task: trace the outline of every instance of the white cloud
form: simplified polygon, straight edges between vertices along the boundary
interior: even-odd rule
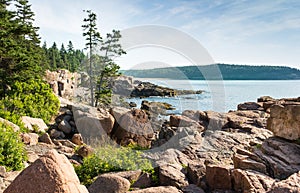
[[[61,1],[55,0],[29,0],[33,5],[33,11],[37,14],[36,19],[37,26],[41,27],[41,35],[49,41],[62,41],[65,39],[75,41],[75,45],[81,47],[84,43],[81,26],[85,14],[81,11],[84,9],[91,9],[98,14],[98,27],[103,36],[113,29],[125,29],[129,27],[148,24],[168,25],[182,30],[190,34],[200,41],[211,53],[217,61],[230,61],[260,62],[284,62],[285,60],[292,64],[300,63],[300,59],[297,55],[296,50],[299,54],[299,46],[294,42],[299,42],[300,38],[300,12],[296,9],[300,6],[298,1],[291,1],[287,2],[282,0],[274,1],[262,1],[258,0],[250,1],[225,1],[221,0],[211,1],[185,1],[177,0],[164,2],[133,0],[129,1],[119,0],[103,1],[91,0],[87,1],[73,0],[65,0]]]
[[[83,47],[82,27],[83,20],[87,15],[82,11],[90,9],[97,14],[98,29],[104,37],[113,29],[119,29],[126,28],[131,18],[133,18],[140,14],[141,14],[141,10],[133,4],[127,4],[120,0],[110,1],[106,1],[100,2],[95,0],[87,1],[83,4],[82,1],[66,0],[62,1],[52,0],[30,0],[30,3],[32,3],[32,8],[36,15],[36,25],[41,28],[41,35],[48,41],[61,41],[62,38],[66,38],[66,42],[68,41],[70,36],[74,38],[75,36],[75,44],[80,47]],[[57,37],[64,36],[60,38]]]

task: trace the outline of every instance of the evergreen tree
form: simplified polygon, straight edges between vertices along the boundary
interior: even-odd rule
[[[50,65],[49,52],[48,50],[46,41],[45,41],[42,46],[42,65],[44,70],[49,70],[51,69]]]
[[[74,73],[74,71],[77,71],[80,66],[85,59],[86,57],[83,51],[79,50],[75,50],[73,57],[74,63],[73,61],[71,69]]]
[[[69,41],[68,43],[67,50],[69,54],[73,54],[74,52],[74,47],[72,41]]]
[[[44,42],[42,48],[42,53],[45,57],[43,61],[42,62],[45,67],[44,69],[56,70],[59,69],[68,69],[69,71],[74,72],[78,70],[78,68],[82,62],[85,58],[86,57],[83,51],[79,50],[75,50],[71,41],[70,40],[66,50],[64,44],[62,44],[60,49],[57,48],[57,45],[55,41],[52,46],[49,48],[47,48],[47,44],[48,43]]]
[[[61,63],[60,53],[57,47],[57,43],[56,45],[55,41],[50,49],[49,47],[48,54],[50,61],[50,66],[52,70],[58,70],[56,69],[60,68],[60,61]]]
[[[67,52],[64,46],[64,44],[61,45],[60,53],[61,63],[63,64],[60,64],[60,67],[63,68],[70,70],[69,62],[68,59]]]
[[[16,15],[16,19],[18,20],[24,31],[25,38],[29,39],[31,43],[34,43],[35,45],[39,45],[40,41],[40,39],[37,32],[39,28],[33,26],[34,17],[35,15],[33,11],[32,13],[31,6],[28,1],[29,0],[17,0],[17,4],[15,5],[17,9]]]
[[[12,31],[14,26],[16,26],[16,23],[12,21],[13,16],[13,12],[11,12],[7,10],[7,6],[9,6],[11,2],[10,0],[4,0],[0,2],[0,82],[1,86],[0,88],[1,98],[4,98],[6,95],[9,82],[11,82],[11,76],[14,67],[13,60],[9,53],[13,51],[11,45],[16,43],[15,42],[13,38],[11,31]]]
[[[101,56],[99,69],[100,69],[99,75],[97,78],[97,82],[96,89],[97,87],[96,96],[96,107],[97,105],[99,100],[102,100],[102,102],[109,102],[108,97],[110,97],[112,93],[111,87],[110,87],[109,83],[110,79],[114,77],[119,75],[118,70],[119,72],[120,67],[114,62],[114,58],[122,55],[127,53],[123,50],[119,41],[121,37],[120,31],[116,30],[113,30],[111,34],[109,32],[107,35],[106,39],[102,44],[100,49],[104,54],[105,55]]]
[[[27,56],[18,62],[18,66],[20,70],[20,77],[22,77],[28,75],[28,71],[30,71],[29,75],[30,74],[36,76],[37,74],[41,75],[42,69],[42,62],[44,58],[43,52],[40,46],[40,38],[37,32],[39,28],[38,27],[34,27],[33,23],[35,14],[31,10],[31,6],[27,0],[17,0],[15,5],[17,9],[15,16],[15,20],[19,23],[19,30],[18,30],[20,37],[20,41],[19,43],[23,50],[22,56]]]
[[[0,2],[0,29],[0,68],[1,90],[0,90],[2,98],[7,94],[7,88],[10,88],[14,81],[27,81],[30,79],[34,79],[41,78],[42,71],[40,67],[41,61],[41,48],[37,44],[36,38],[28,38],[30,37],[34,37],[32,32],[33,32],[35,28],[29,28],[34,26],[26,25],[33,19],[32,14],[28,14],[28,17],[18,17],[24,13],[17,8],[17,12],[13,11],[8,11],[7,7],[12,1],[7,0],[3,1]],[[28,9],[30,12],[30,5]],[[17,0],[17,6],[19,3]]]
[[[88,73],[90,78],[91,106],[94,106],[94,84],[93,65],[93,49],[100,43],[102,38],[101,38],[100,34],[97,30],[96,21],[97,21],[97,17],[95,13],[94,13],[90,10],[85,10],[83,11],[87,12],[87,18],[84,18],[84,25],[82,25],[83,31],[84,31],[83,35],[86,39],[86,49],[89,49],[89,68]]]
[[[47,55],[48,51],[48,50],[46,41],[45,41],[42,46],[42,48]]]

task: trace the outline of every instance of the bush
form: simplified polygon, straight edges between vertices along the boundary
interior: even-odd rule
[[[52,91],[49,85],[45,83],[41,80],[30,80],[27,82],[15,82],[12,86],[11,90],[6,98],[0,101],[0,116],[20,126],[21,126],[20,116],[28,116],[36,118],[41,118],[47,123],[50,121],[51,117],[57,113],[59,108],[59,100]]]
[[[7,171],[14,170],[19,170],[24,168],[24,163],[27,159],[27,157],[26,152],[24,148],[24,144],[22,143],[18,132],[14,132],[12,128],[3,123],[0,123],[0,165],[6,166]]]
[[[134,150],[128,147],[122,147],[118,148],[111,146],[105,146],[107,147],[102,147],[96,150],[94,154],[88,157],[83,159],[83,164],[79,166],[75,166],[75,170],[81,182],[85,185],[89,185],[95,180],[94,178],[100,174],[109,172],[118,171],[125,171],[136,170],[140,169],[145,172],[153,174],[154,170],[150,161],[142,157],[142,151]]]

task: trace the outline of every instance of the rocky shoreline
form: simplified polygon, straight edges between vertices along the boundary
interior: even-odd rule
[[[156,85],[152,83],[148,82],[140,82],[139,84],[134,87],[130,94],[130,97],[137,97],[144,98],[148,97],[153,96],[171,97],[180,95],[199,94],[200,94],[204,91],[198,90],[199,91],[189,90],[183,90],[173,89]]]
[[[7,193],[14,192],[126,192],[130,189],[134,192],[146,193],[151,192],[263,192],[300,192],[300,147],[299,143],[300,129],[300,98],[276,100],[270,97],[260,97],[257,102],[248,102],[238,105],[238,110],[225,113],[187,110],[180,115],[171,115],[169,120],[158,123],[153,114],[156,108],[152,108],[146,102],[143,109],[128,109],[121,107],[114,107],[109,110],[95,108],[84,105],[73,104],[67,100],[61,99],[61,113],[49,129],[43,124],[38,124],[36,119],[25,119],[29,125],[36,125],[47,132],[40,136],[33,131],[27,134],[22,134],[22,139],[25,144],[29,156],[28,167],[21,172],[6,172],[4,167],[0,167],[0,175],[1,191]],[[93,148],[85,143],[92,145],[94,140],[102,140],[103,144],[108,141],[123,145],[134,143],[141,147],[150,148],[144,152],[144,156],[151,160],[156,168],[158,176],[158,182],[153,186],[150,176],[140,171],[120,172],[100,175],[94,183],[87,189],[80,184],[71,164],[82,164],[83,158],[93,153]],[[134,178],[134,184],[130,184],[128,178]]]
[[[46,125],[42,120],[29,117],[22,117],[23,122],[30,132],[20,134],[21,138],[26,147],[28,157],[27,166],[22,172],[16,171],[6,171],[5,167],[0,166],[0,192],[10,193],[27,192],[75,192],[105,193],[116,192],[120,193],[131,192],[142,193],[177,192],[192,193],[215,192],[300,192],[300,117],[300,98],[274,99],[268,96],[261,97],[255,102],[246,102],[237,106],[237,110],[226,113],[207,111],[186,110],[180,115],[170,115],[166,120],[158,117],[166,115],[166,110],[171,110],[172,106],[166,103],[151,102],[144,100],[138,110],[132,103],[131,108],[113,106],[109,109],[91,107],[84,104],[70,102],[67,98],[72,95],[72,89],[77,85],[76,76],[70,76],[63,72],[58,72],[58,78],[64,89],[59,92],[65,98],[60,98],[61,102],[60,112],[51,125]],[[84,158],[94,153],[96,149],[105,144],[126,146],[132,144],[144,149],[143,156],[151,161],[154,167],[157,178],[154,183],[152,174],[145,173],[140,170],[108,173],[99,175],[89,187],[81,185],[72,165],[80,165],[84,163]],[[133,97],[142,97],[154,92],[161,93],[166,96],[175,91],[152,84],[134,81],[129,77],[121,77],[119,83],[115,82],[113,88],[126,95],[133,93]],[[0,121],[10,125],[17,131],[19,127],[5,120]],[[180,94],[191,94],[188,90]],[[50,74],[53,79],[57,78],[55,74]],[[52,81],[53,89],[57,83]]]
[[[110,86],[112,89],[114,97],[112,102],[120,106],[120,100],[126,100],[126,98],[145,98],[153,96],[166,97],[172,97],[180,95],[200,94],[204,92],[201,90],[196,91],[194,90],[184,90],[174,89],[157,85],[152,83],[143,81],[137,80],[132,77],[128,76],[122,76],[124,75],[118,77],[111,80],[110,82]],[[59,84],[64,83],[66,89],[62,93],[65,95],[62,97],[69,96],[64,93],[70,93],[70,88],[77,88],[72,91],[77,101],[88,104],[90,100],[89,85],[88,76],[84,74],[78,74],[74,76],[76,80],[71,82],[66,80],[62,81],[60,79]],[[54,88],[58,88],[54,85],[55,81],[50,81]],[[59,74],[58,77],[62,77]],[[54,92],[58,94],[58,91]],[[68,84],[72,83],[72,85]]]

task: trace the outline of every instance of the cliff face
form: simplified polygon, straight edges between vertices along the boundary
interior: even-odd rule
[[[67,70],[63,70],[51,71],[48,70],[47,69],[45,78],[46,80],[50,85],[53,90],[53,92],[57,95],[67,99],[71,99],[74,95],[74,91],[78,83],[78,79],[79,75],[76,73],[72,73]]]

